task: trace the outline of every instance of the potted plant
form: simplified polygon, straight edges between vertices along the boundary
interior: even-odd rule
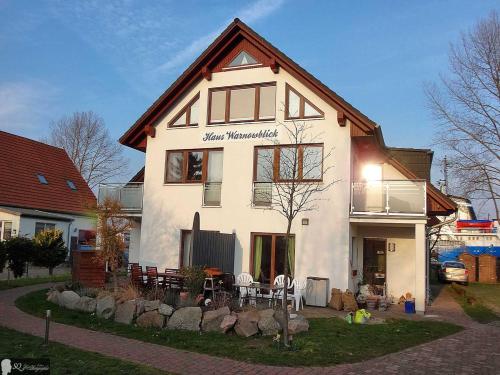
[[[202,291],[205,279],[207,276],[203,268],[199,266],[191,266],[182,268],[180,272],[184,277],[184,286],[187,290],[190,297],[194,300]]]

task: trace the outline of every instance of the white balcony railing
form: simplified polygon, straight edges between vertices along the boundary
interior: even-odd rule
[[[98,196],[98,202],[102,203],[108,196],[120,202],[123,211],[142,211],[143,195],[143,182],[130,182],[128,183],[105,183],[99,185]]]
[[[272,196],[273,184],[270,182],[253,182],[253,194],[252,201],[254,206],[261,207],[270,207],[272,203]]]
[[[380,180],[382,181],[358,182],[352,183],[351,200],[351,215],[376,215],[417,216],[426,215],[426,181],[420,180]]]
[[[221,206],[221,188],[222,182],[205,182],[203,189],[203,206]]]

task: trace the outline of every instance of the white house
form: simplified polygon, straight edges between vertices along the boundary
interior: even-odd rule
[[[432,216],[450,214],[455,208],[454,204],[429,183],[429,173],[432,154],[429,150],[395,149],[385,145],[380,127],[236,18],[228,27],[136,122],[120,139],[121,143],[145,153],[145,169],[130,183],[120,186],[100,186],[103,197],[110,189],[120,193],[125,207],[135,218],[136,228],[131,232],[130,261],[161,267],[178,267],[190,263],[189,244],[194,213],[200,213],[201,229],[235,234],[234,273],[251,272],[256,280],[270,281],[283,271],[283,235],[286,231],[286,222],[277,212],[270,209],[265,197],[283,178],[279,160],[290,150],[284,128],[295,121],[310,124],[309,138],[315,140],[299,146],[299,155],[323,155],[332,150],[328,164],[334,167],[324,174],[325,166],[307,172],[299,161],[298,182],[305,177],[320,184],[336,181],[332,187],[322,194],[318,210],[300,213],[292,227],[294,239],[289,260],[294,277],[316,276],[329,279],[330,287],[356,289],[361,280],[380,285],[386,285],[387,293],[396,297],[409,292],[415,297],[417,310],[424,311],[426,296],[427,251],[426,224]],[[273,158],[274,174],[270,179],[261,169],[260,159]],[[269,148],[277,142],[282,146]]]
[[[94,195],[66,153],[63,149],[5,132],[0,131],[0,241],[15,236],[33,237],[38,232],[47,229],[58,229],[62,231],[66,246],[70,249],[87,248],[92,239],[95,239],[96,221],[89,216],[89,209],[95,205],[96,200]]]

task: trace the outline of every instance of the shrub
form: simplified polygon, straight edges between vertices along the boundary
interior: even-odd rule
[[[194,298],[201,293],[205,279],[207,276],[203,268],[198,266],[193,266],[189,267],[185,267],[181,269],[181,273],[184,277],[184,285],[187,289],[191,297]]]
[[[8,265],[9,269],[13,272],[15,278],[20,277],[24,274],[25,268],[26,263],[31,261],[33,256],[33,243],[30,239],[23,237],[12,237],[4,242],[5,249],[7,257]]]
[[[38,233],[33,240],[35,248],[33,259],[34,265],[49,268],[49,275],[53,275],[53,269],[57,266],[65,261],[68,251],[68,250],[64,244],[63,235],[62,231],[58,230],[45,230]]]
[[[3,242],[1,240],[0,243],[0,273],[3,272],[4,267],[7,260],[7,256],[5,246]]]

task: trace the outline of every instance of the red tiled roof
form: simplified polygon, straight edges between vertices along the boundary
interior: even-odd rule
[[[65,150],[39,142],[5,132],[0,131],[0,205],[5,206],[32,208],[56,212],[85,214],[96,202],[96,198],[68,156]],[[45,185],[39,182],[37,174],[43,174],[49,183]],[[67,183],[67,179],[74,182],[77,190],[71,190]]]

